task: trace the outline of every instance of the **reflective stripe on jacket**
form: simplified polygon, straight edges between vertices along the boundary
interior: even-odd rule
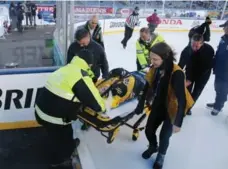
[[[97,112],[105,112],[105,106],[104,101],[89,75],[90,69],[88,65],[85,61],[80,58],[75,56],[70,63],[54,72],[49,76],[44,88],[44,91],[38,96],[35,107],[36,115],[42,120],[49,123],[59,124],[64,125],[69,124],[71,120],[75,120],[77,115],[77,111],[82,111],[79,109],[83,106],[88,107],[93,110]]]

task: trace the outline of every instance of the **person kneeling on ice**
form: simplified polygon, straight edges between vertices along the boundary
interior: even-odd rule
[[[169,141],[172,134],[180,131],[185,114],[189,108],[193,105],[194,102],[190,94],[185,86],[185,76],[183,71],[178,65],[173,63],[175,60],[174,53],[170,47],[166,43],[163,42],[155,44],[151,49],[150,52],[150,58],[152,65],[149,71],[146,75],[146,80],[147,82],[144,88],[143,93],[135,110],[136,114],[141,114],[144,109],[145,104],[151,112],[150,112],[146,126],[145,132],[147,139],[149,142],[149,147],[142,155],[143,158],[146,159],[150,158],[152,154],[158,152],[156,160],[153,166],[154,169],[162,169],[165,156],[169,145]],[[159,147],[157,145],[157,141],[156,132],[157,128],[162,124],[160,123],[164,123],[160,132]]]
[[[105,103],[103,99],[100,95],[90,76],[91,72],[92,72],[90,68],[93,62],[93,58],[92,54],[88,51],[80,51],[78,55],[74,57],[70,63],[54,72],[49,76],[45,86],[42,92],[38,96],[35,106],[35,115],[37,122],[45,128],[47,132],[50,139],[50,149],[51,153],[50,155],[51,161],[50,168],[60,169],[72,169],[71,156],[75,149],[79,145],[80,139],[73,140],[73,130],[70,122],[77,120],[77,112],[82,111],[83,107],[88,107],[97,112],[105,112]]]
[[[162,42],[164,42],[164,40],[162,36],[158,34],[152,33],[151,35],[149,28],[148,28],[145,27],[140,29],[140,38],[137,40],[136,45],[136,52],[137,60],[136,62],[137,66],[137,70],[139,71],[143,70],[141,71],[147,72],[147,69],[148,71],[150,65],[149,54],[150,48],[157,43]]]

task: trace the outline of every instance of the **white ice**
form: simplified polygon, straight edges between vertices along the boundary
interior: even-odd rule
[[[202,94],[193,109],[193,116],[187,116],[184,120],[183,126],[180,133],[174,134],[171,138],[164,165],[164,169],[227,169],[228,161],[228,129],[227,106],[222,113],[215,117],[210,115],[210,111],[205,108],[206,103],[214,101],[215,96],[213,82],[214,84],[214,75],[212,75]],[[147,147],[148,143],[143,130],[141,133],[139,139],[135,142],[131,140],[132,130],[125,126],[123,126],[112,144],[107,144],[105,138],[101,136],[99,132],[92,128],[87,132],[81,134],[83,144],[87,146],[87,149],[91,156],[96,169],[152,169],[153,160],[156,158],[156,154],[150,160],[145,160],[141,158],[141,154]],[[111,35],[105,35],[105,42],[107,55],[110,66],[110,69],[118,67],[123,67],[130,71],[136,70],[135,43],[138,37],[138,33],[136,31],[130,40],[126,49],[123,49],[120,43],[123,37],[123,33]],[[181,33],[168,33],[160,32],[164,37],[167,43],[170,44],[177,53],[176,57],[179,61],[179,56],[183,48],[187,45],[188,39],[187,32]],[[211,32],[211,41],[210,43],[216,51],[222,33],[217,33]],[[117,109],[115,113],[122,113],[133,110],[135,106],[135,102]],[[132,121],[137,120],[139,117],[135,117]]]

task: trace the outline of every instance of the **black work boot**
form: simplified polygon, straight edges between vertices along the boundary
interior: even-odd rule
[[[165,155],[158,153],[157,157],[156,158],[155,162],[153,166],[153,169],[162,169],[164,161]]]
[[[78,153],[77,149],[80,144],[80,140],[81,139],[78,138],[74,139],[75,147],[75,148],[72,154],[71,158],[73,158],[77,156],[78,154]]]
[[[64,162],[57,164],[53,164],[49,166],[49,169],[73,169],[72,164],[72,159],[67,159],[69,160],[65,160]]]
[[[126,43],[125,45],[123,41],[121,41],[121,45],[122,44],[124,49],[126,49]]]
[[[208,103],[206,106],[208,109],[213,110],[214,106],[214,103]]]
[[[149,159],[152,155],[153,154],[157,152],[158,150],[158,148],[154,146],[149,145],[147,150],[145,150],[142,154],[142,158],[147,159]]]
[[[186,114],[187,115],[192,115],[192,113],[190,109]]]
[[[216,109],[215,108],[211,111],[211,115],[216,116],[222,111],[218,109]]]
[[[77,138],[75,139],[74,140],[76,149],[80,144],[80,140],[81,139]]]

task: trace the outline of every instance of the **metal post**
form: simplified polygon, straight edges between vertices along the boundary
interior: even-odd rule
[[[191,0],[190,9],[191,11],[192,5],[194,0]]]
[[[71,44],[74,40],[74,36],[75,32],[74,29],[75,17],[74,6],[75,2],[74,1],[70,1],[70,36],[69,34],[70,38],[69,39]]]
[[[147,0],[143,1],[145,2],[144,6],[144,10],[143,17],[145,17],[147,6]],[[147,17],[147,16],[146,15],[146,17]]]
[[[227,0],[226,0],[223,8],[222,14],[220,19],[222,20],[223,19],[226,8],[227,4]]]
[[[163,0],[162,3],[163,3],[162,6],[162,12],[164,15],[165,11],[165,0]]]
[[[217,10],[218,10],[219,0],[217,0],[216,9]]]
[[[64,45],[63,49],[64,53],[63,52],[64,56],[64,59],[66,64],[68,45],[68,35],[67,37],[68,33],[68,18],[67,5],[67,1],[62,1],[63,5],[62,7],[63,11],[63,22],[64,20],[63,25],[63,38],[64,36],[63,40],[64,38],[63,45]]]

